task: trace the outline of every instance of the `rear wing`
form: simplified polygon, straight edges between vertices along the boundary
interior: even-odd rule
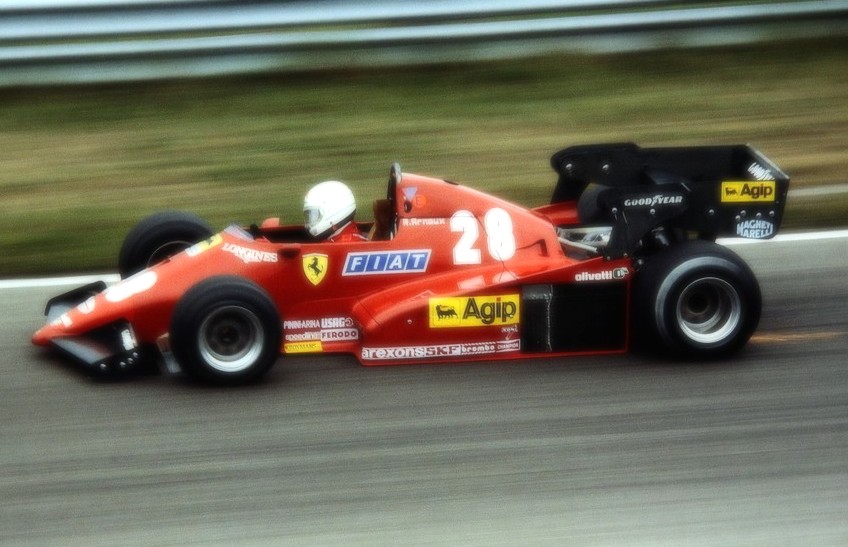
[[[747,145],[660,148],[641,148],[632,143],[572,146],[556,153],[550,161],[559,178],[551,202],[577,201],[580,220],[582,224],[605,224],[613,227],[605,254],[609,259],[633,254],[643,237],[656,227],[678,228],[711,239],[720,236],[734,236],[755,239],[769,239],[777,232],[783,217],[790,179],[779,167],[757,150]]]

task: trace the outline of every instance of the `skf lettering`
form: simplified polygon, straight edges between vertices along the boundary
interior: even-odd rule
[[[519,320],[519,295],[515,294],[510,295],[488,296],[431,298],[429,302],[430,328],[470,327],[489,326],[494,325],[499,326],[517,324]]]
[[[773,181],[762,181],[754,183],[750,182],[734,182],[730,181],[722,182],[721,189],[721,202],[726,203],[753,202],[774,202],[776,183]]]
[[[426,271],[430,256],[430,250],[425,249],[385,252],[360,252],[348,253],[342,272],[342,276],[413,273]]]

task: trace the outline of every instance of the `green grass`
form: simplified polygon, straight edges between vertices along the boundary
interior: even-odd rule
[[[198,80],[132,85],[0,90],[0,276],[113,269],[122,236],[142,216],[165,207],[196,211],[218,227],[232,220],[249,223],[271,215],[298,222],[302,197],[313,182],[333,178],[349,182],[362,205],[361,219],[370,218],[370,201],[383,193],[390,161],[398,160],[406,171],[447,178],[487,190],[528,205],[545,203],[556,180],[547,160],[557,149],[574,144],[609,141],[634,141],[644,146],[752,143],[792,175],[794,187],[845,181],[848,133],[848,39],[765,46],[607,56],[561,56],[481,64]],[[829,200],[824,204],[794,208],[790,201],[784,228],[845,225],[848,203]]]

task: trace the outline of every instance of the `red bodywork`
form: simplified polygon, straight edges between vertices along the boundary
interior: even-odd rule
[[[33,342],[42,346],[58,339],[78,337],[120,319],[129,322],[138,344],[156,344],[165,348],[172,311],[183,294],[200,280],[219,275],[240,275],[257,283],[272,297],[279,310],[284,343],[280,353],[346,352],[355,354],[365,365],[503,359],[537,355],[622,352],[626,350],[631,260],[567,255],[557,236],[556,225],[577,223],[573,201],[530,210],[467,187],[408,173],[390,186],[390,201],[395,213],[393,238],[342,243],[307,241],[300,226],[263,226],[256,236],[234,226],[92,297],[52,321],[33,336]],[[579,343],[586,329],[609,328],[621,335],[611,342],[595,335],[602,343]],[[593,300],[599,286],[608,287],[599,293],[615,305],[596,311]],[[555,300],[559,320],[552,323],[550,305]],[[550,342],[566,333],[575,343]],[[597,317],[606,309],[616,310],[609,317]]]

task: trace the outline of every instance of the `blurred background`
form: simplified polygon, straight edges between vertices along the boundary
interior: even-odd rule
[[[848,152],[848,1],[744,1],[488,0],[414,2],[402,0],[346,1],[90,0],[8,0],[0,4],[0,276],[112,270],[123,234],[142,216],[167,207],[195,211],[218,227],[234,220],[246,225],[272,215],[299,223],[302,197],[312,183],[331,178],[349,182],[363,206],[384,192],[389,163],[399,160],[404,170],[454,180],[531,206],[547,202],[555,180],[547,159],[560,148],[581,143],[632,141],[644,146],[752,143],[793,177],[784,230],[844,225],[848,209],[845,169]],[[360,220],[370,219],[370,206],[361,207]]]
[[[352,185],[364,220],[370,219],[370,201],[384,193],[390,162],[399,161],[405,171],[447,178],[532,206],[548,202],[556,177],[547,162],[556,150],[581,143],[634,141],[644,147],[752,143],[792,176],[784,233],[848,225],[848,1],[476,0],[426,1],[0,0],[0,287],[9,277],[114,271],[123,235],[143,216],[166,207],[193,210],[220,228],[232,221],[248,224],[272,215],[300,223],[302,199],[311,184],[334,177]],[[233,391],[154,376],[100,384],[29,344],[48,297],[67,289],[6,284],[0,299],[0,545],[668,545],[848,545],[848,353],[846,240],[842,238],[734,246],[757,273],[766,303],[758,330],[744,351],[729,361],[691,364],[640,355],[491,362],[459,366],[359,367],[352,356],[285,356],[262,384]]]

